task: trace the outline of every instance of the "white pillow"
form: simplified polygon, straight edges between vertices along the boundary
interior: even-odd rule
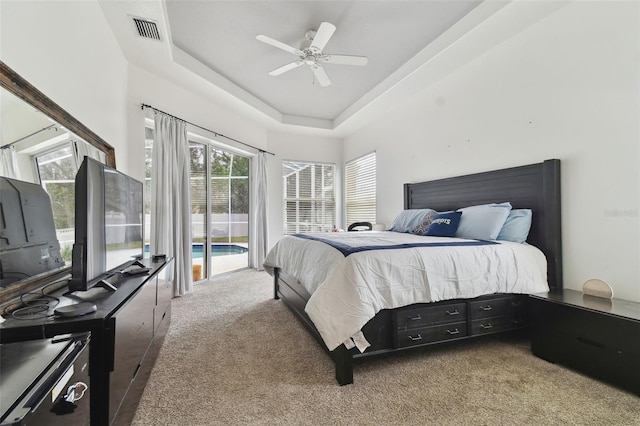
[[[527,239],[531,226],[532,218],[532,209],[512,209],[510,212],[508,217],[498,235],[497,240],[503,240],[521,243],[525,243]]]
[[[457,210],[462,213],[460,223],[456,233],[456,237],[461,238],[484,240],[496,240],[511,210],[511,204],[507,202],[499,204],[490,204],[471,206]]]

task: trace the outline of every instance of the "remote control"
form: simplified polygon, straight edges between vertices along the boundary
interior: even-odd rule
[[[125,271],[125,274],[130,275],[137,275],[148,274],[151,270],[150,268],[140,267],[141,268],[137,268]]]

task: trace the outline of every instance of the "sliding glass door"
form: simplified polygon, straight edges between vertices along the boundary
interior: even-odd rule
[[[211,222],[212,256],[212,273],[215,274],[246,267],[248,266],[248,230],[249,196],[249,159],[211,146],[209,156],[211,166],[210,177]]]
[[[213,141],[189,133],[191,214],[193,281],[197,282],[225,272],[248,267],[249,222],[249,178],[250,162],[249,158],[217,147]],[[153,141],[153,130],[151,121],[146,129],[146,169],[145,208],[150,212],[151,176]],[[150,225],[150,217],[148,213],[145,222],[145,243],[149,245]]]
[[[209,276],[208,272],[210,265],[209,258],[205,249],[210,243],[208,236],[207,213],[209,207],[207,197],[208,190],[207,179],[207,145],[203,143],[198,143],[191,141],[189,142],[190,162],[191,214],[193,281],[196,282]]]
[[[249,158],[219,148],[209,143],[190,140],[191,166],[192,228],[193,241],[194,281],[248,266],[249,169]]]

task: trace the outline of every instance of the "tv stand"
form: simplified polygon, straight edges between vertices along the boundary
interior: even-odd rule
[[[86,290],[69,290],[61,295],[71,298],[78,298],[82,300],[91,299],[97,293],[103,293],[102,291],[93,289],[104,289],[111,293],[116,292],[118,288],[114,284],[110,283],[106,278],[97,282]]]
[[[139,260],[135,260],[132,264],[131,266],[138,266],[143,268],[147,266]]]
[[[135,414],[137,406],[169,327],[171,314],[171,300],[173,296],[173,260],[169,258],[165,261],[154,262],[150,259],[142,259],[142,267],[149,268],[148,275],[137,275],[115,274],[110,282],[117,284],[117,291],[96,290],[65,295],[63,288],[50,294],[60,299],[58,308],[79,303],[79,299],[96,305],[96,312],[80,316],[66,318],[58,316],[26,320],[17,320],[10,317],[0,324],[0,343],[9,343],[47,338],[71,333],[90,332],[89,354],[90,398],[90,425],[129,425]]]
[[[94,287],[100,287],[112,292],[114,292],[118,289],[114,285],[110,283],[105,279],[103,279],[96,283]]]

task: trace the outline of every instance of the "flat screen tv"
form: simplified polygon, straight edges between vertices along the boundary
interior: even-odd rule
[[[0,288],[6,288],[21,281],[49,272],[61,269],[65,266],[56,234],[54,219],[50,197],[40,185],[0,176]]]
[[[69,283],[70,292],[87,290],[98,285],[114,291],[115,287],[109,282],[109,278],[127,268],[142,258],[144,253],[143,226],[143,183],[86,156],[78,171],[75,181],[75,241],[72,253],[72,277]]]

